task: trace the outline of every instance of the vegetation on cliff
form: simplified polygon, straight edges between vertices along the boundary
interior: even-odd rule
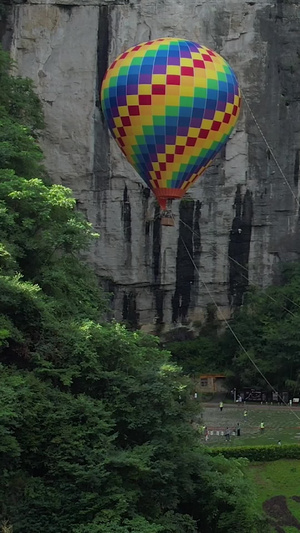
[[[175,342],[168,346],[178,362],[188,374],[197,374],[205,372],[226,372],[228,379],[228,386],[240,388],[246,387],[269,388],[265,380],[257,370],[256,365],[276,390],[281,391],[287,390],[291,395],[298,396],[300,389],[300,360],[299,356],[300,342],[300,265],[297,263],[283,264],[277,284],[264,290],[250,288],[246,296],[243,307],[236,313],[235,317],[231,322],[231,326],[234,332],[243,345],[247,353],[242,349],[228,328],[223,334],[216,334],[216,328],[206,328],[206,334],[194,340],[181,343]]]

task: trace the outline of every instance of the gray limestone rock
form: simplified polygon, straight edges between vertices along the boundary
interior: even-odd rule
[[[265,287],[270,284],[279,262],[298,259],[300,250],[299,215],[300,115],[300,4],[291,0],[138,0],[134,2],[109,0],[30,0],[14,3],[4,31],[2,23],[2,37],[18,64],[19,73],[33,79],[44,106],[46,125],[41,140],[49,173],[53,181],[72,188],[82,210],[101,235],[88,257],[106,287],[112,294],[112,316],[146,330],[159,333],[183,324],[191,328],[203,323],[214,305],[218,305],[216,315],[222,319],[230,317],[233,308],[242,304],[245,291],[249,283]],[[108,133],[100,110],[99,89],[107,66],[121,52],[136,43],[163,36],[175,36],[195,40],[216,50],[227,59],[238,75],[243,93],[243,109],[238,125],[226,147],[211,167],[181,202],[174,202],[173,211],[176,223],[174,228],[160,226],[158,205],[139,177],[127,162]]]

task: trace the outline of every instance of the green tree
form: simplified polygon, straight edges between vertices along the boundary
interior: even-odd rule
[[[160,349],[158,339],[136,332],[130,332],[118,324],[100,323],[104,302],[95,277],[81,258],[95,236],[91,227],[76,210],[76,203],[68,189],[46,183],[37,136],[42,120],[41,109],[30,81],[10,76],[11,63],[7,55],[0,51],[0,438],[0,518],[13,526],[14,533],[105,533],[212,533],[235,527],[238,519],[241,533],[255,532],[255,517],[248,502],[251,493],[244,475],[244,466],[236,461],[214,458],[205,454],[190,423],[194,416],[195,405],[190,399],[190,383],[172,361],[169,352]]]
[[[80,306],[75,309],[88,317],[95,317],[96,309],[100,305],[91,302],[95,297],[97,283],[95,277],[85,263],[80,260],[78,253],[87,249],[91,242],[97,235],[93,233],[91,225],[76,210],[76,203],[70,190],[58,185],[47,186],[39,179],[26,179],[16,176],[13,170],[0,170],[0,237],[2,244],[0,251],[0,263],[3,273],[20,272],[24,279],[38,284],[50,296],[60,296],[55,300],[64,306],[60,309],[66,314],[68,307],[70,312],[74,313],[74,305],[69,307],[70,293],[77,295]]]
[[[14,64],[7,53],[0,48],[0,169],[14,169],[18,175],[24,177],[40,177],[44,172],[41,164],[43,156],[37,142],[37,132],[43,125],[43,118],[42,109],[38,98],[33,90],[33,84],[31,80],[11,75],[11,73],[14,69]]]
[[[32,80],[13,75],[15,69],[15,65],[8,53],[2,50],[0,45],[0,106],[1,118],[5,117],[16,123],[28,128],[32,134],[36,135],[38,130],[42,128],[44,124],[42,109],[38,96],[35,94]]]
[[[227,355],[228,367],[230,364],[232,371],[232,383],[238,386],[267,387],[266,382],[252,363],[248,356],[252,359],[271,384],[278,390],[288,390],[292,393],[300,388],[300,291],[300,268],[298,264],[291,264],[283,267],[279,286],[270,287],[265,290],[256,290],[249,293],[245,304],[232,323],[232,328],[242,343],[247,353],[242,350],[228,330],[221,342],[222,351]]]
[[[218,338],[215,333],[214,336],[204,336],[202,333],[197,339],[181,342],[172,342],[167,345],[177,362],[183,368],[184,372],[190,375],[211,372],[221,372],[226,366],[226,360],[223,356],[218,342]]]

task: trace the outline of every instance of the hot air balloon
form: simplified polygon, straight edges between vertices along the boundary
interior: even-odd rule
[[[168,200],[181,198],[192,184],[201,176],[227,141],[237,121],[241,102],[239,86],[235,74],[227,62],[217,53],[192,41],[174,38],[163,38],[137,45],[122,53],[109,67],[102,83],[101,96],[102,109],[110,131],[127,159],[155,195],[163,211],[167,208]]]

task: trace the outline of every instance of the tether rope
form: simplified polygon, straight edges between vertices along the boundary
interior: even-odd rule
[[[226,318],[222,310],[217,303],[211,292],[209,288],[202,278],[199,270],[184,241],[182,237],[180,237],[182,243],[199,277],[200,281],[204,287],[217,310],[222,319],[231,333],[235,339],[237,343],[243,352],[263,379],[273,392],[277,394],[280,400],[289,410],[296,417],[299,422],[300,418],[296,412],[290,408],[289,404],[286,403],[278,392],[275,388],[269,381],[254,360],[250,355],[244,346],[242,342],[233,329],[229,322]],[[190,227],[190,229],[194,235],[195,232]]]
[[[267,147],[276,165],[286,184],[291,193],[295,200],[299,208],[299,200],[297,196],[295,194],[283,170],[276,157],[273,149],[272,148],[263,132],[261,127],[257,120],[251,107],[244,93],[241,88],[241,93],[247,107],[259,132]]]
[[[248,272],[248,269],[229,255],[224,253],[222,256],[227,258],[234,263]],[[179,219],[181,223],[189,229],[192,233],[194,235],[200,239],[202,237],[196,232],[187,224],[181,219]],[[240,272],[238,274],[242,277],[248,282],[250,286],[252,286],[256,288],[260,288],[260,287],[252,282],[251,284],[250,281],[248,277]],[[295,317],[296,315],[290,310],[281,304],[280,307],[283,309],[292,316]],[[264,295],[271,300],[276,303],[277,303],[275,298],[274,298],[266,292],[264,292]],[[287,299],[293,304],[298,307],[300,308],[300,305],[288,298],[285,299]]]

